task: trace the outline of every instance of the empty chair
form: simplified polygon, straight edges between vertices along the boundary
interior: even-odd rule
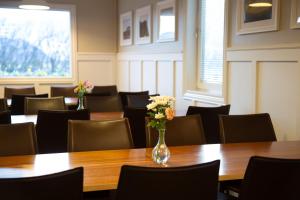
[[[0,98],[0,111],[7,111],[8,110],[7,99],[5,98]]]
[[[10,99],[12,98],[12,95],[17,94],[15,95],[19,94],[22,95],[20,94],[27,95],[33,95],[37,94],[35,92],[35,88],[33,87],[18,87],[14,88],[8,87],[4,87],[4,97]]]
[[[166,129],[165,140],[167,145],[170,146],[193,145],[205,144],[206,142],[200,115],[192,115],[190,116],[186,116],[174,117],[174,119],[170,121],[167,121],[166,125]],[[150,127],[146,127],[146,139],[147,147],[152,147],[156,145],[158,138],[158,134],[156,130]],[[146,117],[146,123],[148,123],[150,119]]]
[[[238,199],[245,200],[264,200],[268,199],[273,200],[298,200],[300,196],[299,188],[300,170],[300,159],[284,159],[274,158],[258,157],[256,156],[251,158],[247,167],[241,189],[240,198]]]
[[[29,155],[36,154],[37,152],[37,148],[36,135],[33,123],[20,123],[18,124],[5,124],[0,125],[0,156],[22,155]],[[3,196],[1,192],[1,198],[3,198]]]
[[[48,98],[48,94],[40,94],[38,95],[12,95],[11,112],[12,115],[24,115],[24,109],[25,99],[26,97],[37,98]]]
[[[206,142],[210,144],[220,143],[220,132],[219,119],[219,115],[228,115],[230,110],[230,105],[223,105],[225,106],[213,107],[205,107],[189,106],[186,115],[189,115],[200,114],[202,120],[203,126],[204,131],[206,139]]]
[[[275,133],[269,113],[263,113],[261,114],[237,115],[220,116],[220,120],[221,138],[223,143],[230,143],[251,142],[275,141],[276,141],[276,137]]]
[[[0,124],[10,124],[11,122],[11,115],[10,111],[0,111]]]
[[[142,91],[140,92],[119,92],[119,96],[120,96],[123,109],[127,106],[128,106],[127,97],[127,95],[149,95],[149,91]]]
[[[85,96],[84,99],[85,108],[87,108],[92,112],[118,112],[122,111],[122,107],[120,99],[118,95],[113,95],[115,96]]]
[[[83,167],[77,168],[61,172],[42,176],[21,178],[0,178],[0,189],[1,199],[18,200],[61,200],[65,199],[74,200],[82,200],[83,190]]]
[[[55,153],[66,152],[67,150],[68,120],[90,120],[90,114],[88,110],[68,111],[54,111],[40,110],[38,113],[36,129],[39,153]]]
[[[147,110],[146,108],[142,108],[126,107],[124,111],[124,117],[128,118],[131,130],[134,146],[136,148],[145,148],[146,146],[146,141],[145,122],[145,118],[147,115]]]
[[[128,121],[125,117],[125,119],[105,121],[85,121],[71,120],[69,121],[68,140],[68,150],[72,152],[75,151],[82,151],[105,150],[124,149],[128,149],[133,147],[132,139],[129,125]]]
[[[191,166],[168,168],[156,168],[132,166],[122,166],[117,191],[116,196],[116,200],[167,200],[181,200],[185,199],[190,200],[198,199],[205,200],[216,200],[217,198],[218,177],[220,161],[215,161]]]
[[[150,96],[148,95],[127,95],[127,106],[129,107],[142,108],[146,108],[147,104],[151,103],[150,102],[149,100]]]
[[[68,97],[76,97],[76,93],[75,95],[74,90],[77,86],[51,86],[50,90],[51,96],[52,97],[61,97],[59,96]]]
[[[117,87],[116,85],[110,85],[108,86],[94,86],[91,92],[93,94],[105,94],[109,96],[110,95],[116,95],[118,94]]]
[[[37,114],[39,110],[65,110],[65,106],[64,97],[60,97],[44,98],[34,98],[26,97],[25,100],[25,109],[24,111],[26,115],[32,115]]]

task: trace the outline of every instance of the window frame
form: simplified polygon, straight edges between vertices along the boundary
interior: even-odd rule
[[[200,63],[201,55],[201,16],[200,11],[201,13],[201,2],[199,1],[196,2],[197,11],[196,14],[196,44],[197,42],[196,49],[197,53],[196,54],[196,87],[201,93],[208,94],[208,95],[222,97],[223,95],[223,90],[225,82],[226,57],[227,40],[228,36],[227,28],[228,12],[228,1],[224,0],[224,25],[223,46],[223,73],[222,77],[223,79],[221,84],[205,83],[201,81],[201,67]]]
[[[50,2],[50,10],[57,11],[69,11],[70,13],[70,20],[71,42],[71,58],[70,62],[71,72],[71,76],[69,77],[43,77],[45,78],[39,77],[8,77],[0,78],[0,84],[22,84],[43,83],[45,84],[50,83],[72,83],[76,81],[77,79],[77,62],[76,58],[77,52],[77,35],[76,14],[76,6],[71,4],[51,4]],[[18,4],[8,4],[10,5],[4,4],[4,5],[0,3],[0,8],[14,9],[18,9]]]

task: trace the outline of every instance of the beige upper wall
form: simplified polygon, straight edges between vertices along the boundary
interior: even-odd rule
[[[156,37],[155,33],[157,33],[157,24],[158,20],[155,14],[156,12],[156,4],[160,0],[118,0],[118,11],[119,15],[126,12],[133,11],[133,22],[134,20],[134,13],[136,9],[146,6],[151,5],[152,7],[152,40],[151,44],[136,45],[133,38],[133,45],[124,47],[119,47],[119,52],[152,53],[181,53],[183,50],[183,45],[184,23],[184,0],[177,0],[176,4],[177,12],[177,40],[174,42],[168,42],[160,43],[156,42]],[[132,30],[135,31],[135,26]],[[118,35],[118,41],[119,39],[119,33]]]
[[[117,0],[52,0],[51,3],[56,3],[71,4],[76,6],[77,30],[77,44],[78,52],[117,52]],[[11,3],[5,0],[0,0],[0,5],[14,5],[14,2]]]
[[[290,29],[289,26],[290,26],[291,0],[280,0],[280,14],[279,16],[280,20],[279,31],[270,32],[258,33],[243,35],[236,35],[236,10],[237,0],[228,0],[230,4],[229,9],[229,22],[228,45],[229,48],[248,48],[260,46],[269,46],[281,44],[291,44],[300,43],[300,29]]]

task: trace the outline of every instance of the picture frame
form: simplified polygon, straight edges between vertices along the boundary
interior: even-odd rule
[[[133,41],[133,24],[132,15],[132,11],[131,11],[124,13],[120,15],[120,46],[127,46],[132,45]]]
[[[156,7],[157,17],[158,22],[157,25],[158,25],[157,30],[157,42],[171,42],[176,40],[177,28],[176,23],[177,19],[176,12],[176,0],[167,0],[159,2],[158,2]]]
[[[291,3],[291,12],[290,23],[290,27],[291,29],[295,29],[300,28],[300,0],[292,0]]]
[[[279,29],[279,0],[268,0],[272,3],[272,7],[250,7],[249,4],[251,0],[240,0],[238,1],[237,2],[237,34],[246,34],[263,32],[276,31]]]
[[[143,7],[136,10],[135,13],[135,44],[147,44],[151,43],[152,31],[152,24],[151,5],[150,5]]]

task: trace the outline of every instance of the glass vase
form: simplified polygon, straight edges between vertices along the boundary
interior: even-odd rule
[[[83,98],[83,96],[78,96],[78,105],[77,110],[81,110],[84,109]]]
[[[166,164],[170,157],[170,152],[168,148],[165,143],[165,129],[159,129],[158,132],[159,132],[159,136],[158,141],[156,145],[152,151],[152,158],[155,163],[163,165]]]

